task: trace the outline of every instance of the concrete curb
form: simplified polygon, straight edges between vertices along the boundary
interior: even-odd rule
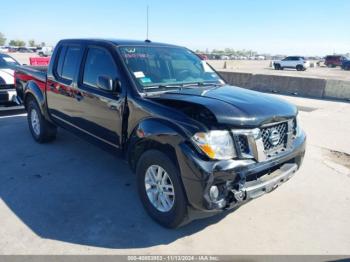
[[[219,71],[220,74],[226,82],[232,85],[263,92],[273,92],[277,93],[298,95],[308,97],[350,100],[350,81],[334,80],[330,80],[314,78],[295,77],[270,75],[246,73],[235,72]]]

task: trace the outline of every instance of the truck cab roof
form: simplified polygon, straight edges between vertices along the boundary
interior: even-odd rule
[[[133,46],[140,45],[145,46],[143,45],[155,46],[159,46],[178,47],[182,47],[180,46],[158,42],[151,42],[153,41],[147,39],[143,41],[141,40],[118,39],[101,38],[79,38],[75,39],[64,39],[58,42],[62,44],[67,42],[84,43],[103,42],[115,45],[116,46]]]

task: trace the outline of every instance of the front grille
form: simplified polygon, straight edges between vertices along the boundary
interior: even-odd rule
[[[288,122],[285,122],[267,127],[261,129],[261,133],[265,152],[269,152],[280,149],[285,147],[287,142]]]
[[[249,154],[249,152],[250,152],[248,143],[247,138],[245,135],[239,135],[238,138],[238,145],[241,153],[244,154]]]

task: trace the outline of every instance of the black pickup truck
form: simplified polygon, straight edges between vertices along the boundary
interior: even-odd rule
[[[191,51],[183,47],[147,41],[81,39],[61,40],[56,46],[47,71],[21,67],[15,72],[16,82],[24,87],[22,96],[28,115],[29,128],[34,139],[40,143],[53,141],[58,126],[70,130],[104,146],[124,157],[137,176],[138,191],[143,205],[152,218],[166,227],[177,227],[195,218],[203,217],[236,207],[274,189],[287,180],[298,170],[304,157],[306,137],[297,122],[297,107],[269,95],[228,85],[208,64]]]

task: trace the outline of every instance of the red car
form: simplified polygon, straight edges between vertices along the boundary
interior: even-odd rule
[[[208,56],[204,54],[201,54],[197,53],[197,56],[202,60],[208,60]]]
[[[330,55],[325,57],[325,65],[328,67],[333,67],[333,68],[338,66],[342,66],[343,62],[346,60],[347,60],[345,56],[339,55]]]

